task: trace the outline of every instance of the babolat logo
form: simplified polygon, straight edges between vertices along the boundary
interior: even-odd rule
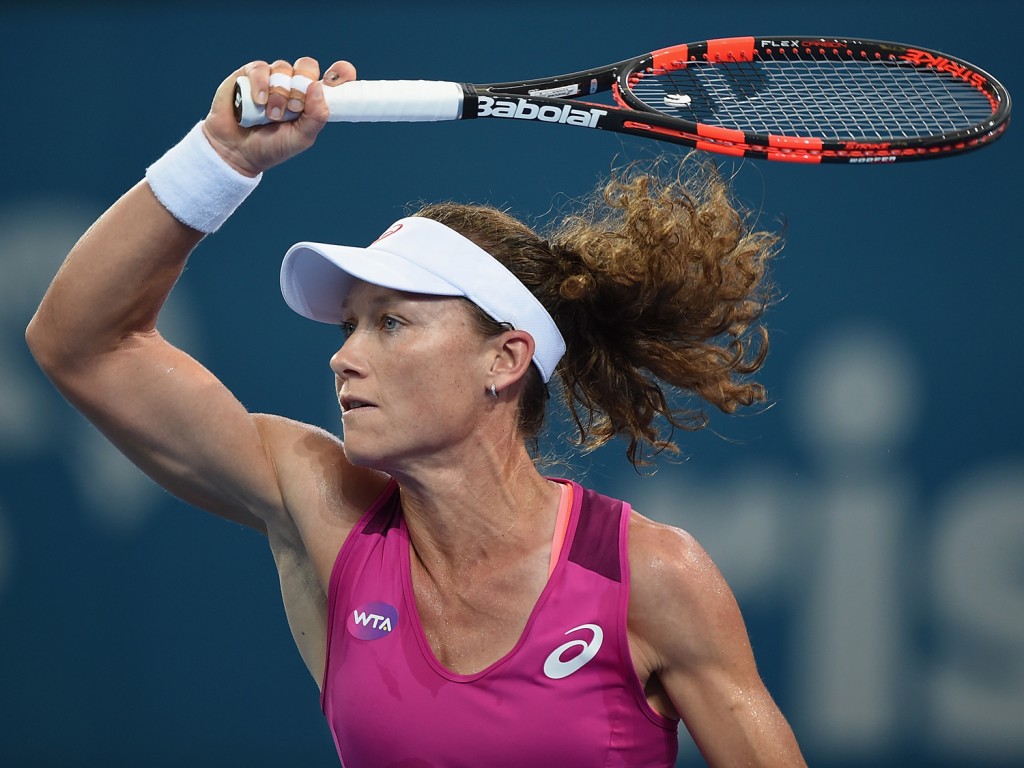
[[[395,607],[383,602],[375,601],[367,603],[352,611],[347,622],[348,631],[353,636],[362,640],[376,640],[387,636],[396,628],[398,620],[398,613]]]
[[[591,108],[577,108],[567,104],[562,106],[535,104],[523,98],[514,99],[499,99],[489,96],[479,95],[477,117],[488,117],[536,120],[544,122],[559,123],[594,128],[599,118],[608,114],[606,110]]]

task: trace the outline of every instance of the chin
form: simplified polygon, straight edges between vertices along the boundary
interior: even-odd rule
[[[360,446],[358,440],[343,439],[343,447],[346,458],[352,466],[374,470],[387,471],[388,463],[386,455],[370,450],[364,445]]]

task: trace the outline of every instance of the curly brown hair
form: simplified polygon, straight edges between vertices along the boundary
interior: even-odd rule
[[[544,238],[509,213],[490,206],[439,203],[425,206],[415,214],[437,220],[469,238],[500,261],[532,291],[551,314],[565,339],[567,350],[556,370],[562,398],[578,432],[577,445],[591,451],[619,435],[628,441],[627,457],[636,468],[648,463],[649,453],[679,452],[672,438],[672,429],[700,430],[709,420],[702,406],[676,407],[676,395],[693,395],[727,413],[766,400],[766,388],[748,377],[761,368],[768,350],[768,332],[760,321],[773,296],[766,265],[779,249],[779,236],[752,228],[748,215],[734,202],[729,186],[712,162],[689,161],[678,166],[670,178],[660,175],[658,166],[633,166],[613,171],[609,180],[574,212],[557,223]],[[520,428],[525,437],[535,439],[544,424],[547,389],[532,368],[520,406]],[[495,334],[502,329],[480,312],[482,330]]]

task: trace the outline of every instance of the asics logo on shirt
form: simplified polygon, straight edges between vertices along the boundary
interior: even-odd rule
[[[595,624],[585,624],[569,630],[564,634],[568,635],[583,630],[589,630],[592,634],[592,639],[588,642],[582,639],[572,640],[558,647],[546,658],[543,669],[545,676],[553,680],[559,680],[571,675],[580,669],[596,656],[601,647],[603,640],[603,631],[601,627]],[[562,656],[568,651],[577,647],[581,650],[578,654],[567,660],[563,660]]]

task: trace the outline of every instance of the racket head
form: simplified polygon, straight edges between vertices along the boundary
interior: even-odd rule
[[[613,94],[621,107],[662,117],[648,125],[642,120],[625,123],[627,127],[654,132],[667,141],[677,132],[680,142],[719,153],[803,162],[890,162],[948,156],[985,146],[1003,134],[1009,119],[1011,103],[1006,88],[987,72],[961,59],[922,47],[884,41],[798,36],[722,38],[668,47],[637,59],[618,71]]]

